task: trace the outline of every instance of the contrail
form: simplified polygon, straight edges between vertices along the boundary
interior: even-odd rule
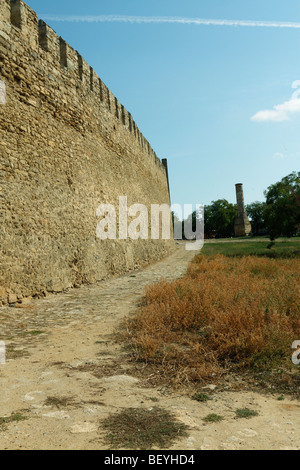
[[[292,22],[261,21],[243,20],[229,20],[223,19],[219,20],[213,19],[191,18],[179,17],[154,17],[111,15],[87,16],[65,15],[44,15],[43,18],[48,21],[63,22],[69,22],[104,23],[108,22],[115,23],[147,24],[173,24],[194,25],[217,26],[255,27],[268,28],[285,28],[300,29],[300,23]]]

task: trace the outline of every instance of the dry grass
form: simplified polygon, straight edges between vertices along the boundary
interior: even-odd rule
[[[199,255],[192,261],[185,278],[172,282],[164,282],[151,286],[147,290],[144,304],[135,318],[128,321],[129,338],[132,345],[135,359],[156,367],[174,383],[187,383],[201,381],[221,376],[225,371],[258,370],[269,370],[291,364],[291,343],[300,337],[300,259],[271,259],[248,256],[240,258],[230,258],[222,255],[210,256]]]
[[[48,397],[44,403],[45,406],[54,407],[55,407],[58,409],[64,408],[71,407],[75,405],[76,407],[76,402],[75,402],[73,397]]]

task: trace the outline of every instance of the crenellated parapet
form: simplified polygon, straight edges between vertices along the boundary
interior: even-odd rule
[[[112,207],[118,219],[120,198],[126,196],[128,208],[140,203],[151,213],[152,205],[161,206],[170,203],[166,166],[159,159],[139,129],[132,115],[110,90],[84,58],[21,0],[0,0],[0,273],[0,306],[14,303],[31,296],[42,296],[49,292],[61,292],[71,287],[94,283],[113,275],[124,273],[161,258],[174,250],[174,240],[151,240],[151,216],[148,221],[148,239],[124,237],[100,239],[96,231],[99,221],[98,207]]]
[[[0,58],[10,53],[12,40],[26,43],[30,48],[32,54],[36,54],[46,64],[52,64],[56,76],[60,74],[59,80],[65,83],[65,87],[72,87],[78,91],[78,99],[92,99],[97,107],[100,102],[99,111],[107,110],[123,128],[127,130],[138,145],[152,157],[158,166],[164,170],[163,166],[148,142],[140,131],[131,114],[118,100],[93,69],[84,59],[80,53],[75,50],[46,23],[41,19],[37,15],[23,0],[0,0]],[[70,103],[73,107],[75,103]]]

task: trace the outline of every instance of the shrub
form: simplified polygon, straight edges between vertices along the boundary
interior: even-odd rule
[[[251,256],[240,258],[230,258],[220,255],[209,257],[198,255],[191,263],[185,278],[171,282],[164,282],[148,287],[144,304],[137,316],[128,322],[128,330],[136,359],[146,361],[157,367],[173,381],[178,383],[198,381],[204,381],[214,374],[219,376],[226,371],[250,369],[269,370],[290,361],[292,343],[300,334],[300,259],[284,259],[276,260]]]

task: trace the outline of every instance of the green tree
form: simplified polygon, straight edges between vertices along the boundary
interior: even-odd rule
[[[257,201],[253,203],[246,206],[246,212],[251,222],[253,235],[257,235],[265,233],[267,233],[267,227],[265,221],[264,213],[266,205],[266,203],[264,202],[259,202]]]
[[[205,234],[208,235],[213,232],[217,238],[226,238],[234,236],[234,226],[235,220],[237,216],[237,207],[224,199],[219,199],[221,200],[213,201],[210,206],[205,206]]]
[[[285,177],[279,182],[272,185],[265,191],[266,201],[266,206],[264,212],[265,221],[268,227],[271,240],[274,240],[281,236],[292,237],[300,232],[300,172],[294,172]]]
[[[186,220],[182,222],[182,228],[183,238],[190,239],[188,240],[193,239],[197,229],[197,223],[200,224],[203,222],[203,216],[204,214],[203,209],[199,209],[198,211],[194,211],[193,213],[188,216]],[[205,235],[202,232],[201,236]],[[187,234],[185,231],[187,228]],[[202,227],[201,225],[200,228]]]
[[[182,239],[183,237],[183,222],[179,220],[178,216],[177,215],[173,210],[172,212],[172,220],[173,224],[174,234],[175,239]]]

